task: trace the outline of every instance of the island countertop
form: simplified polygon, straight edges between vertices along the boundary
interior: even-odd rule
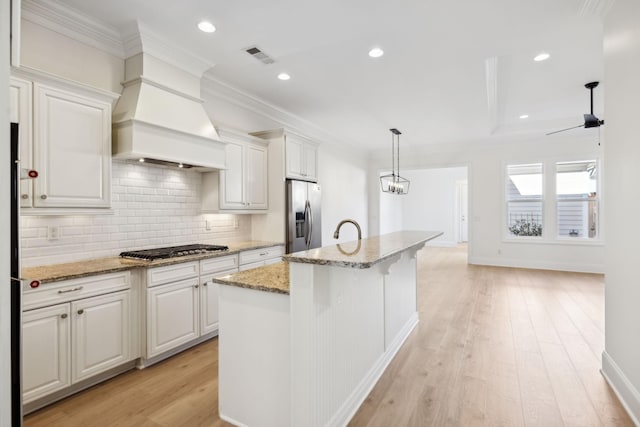
[[[293,262],[363,269],[368,268],[408,249],[425,243],[443,234],[442,232],[432,231],[401,231],[350,242],[326,246],[320,248],[288,254],[283,257],[284,261]]]
[[[220,277],[211,279],[215,283],[240,287],[262,291],[284,294],[289,294],[289,265],[286,261],[243,271]]]

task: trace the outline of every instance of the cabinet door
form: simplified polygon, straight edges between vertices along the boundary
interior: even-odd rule
[[[70,305],[67,303],[24,312],[22,319],[22,364],[23,402],[27,403],[61,389],[71,385],[69,343],[71,319],[69,315]]]
[[[13,77],[10,80],[10,122],[19,123],[20,164],[20,168],[33,169],[32,146],[32,86],[31,82]],[[21,180],[20,185],[20,201],[21,207],[32,207],[32,180]]]
[[[122,364],[130,360],[131,348],[131,332],[130,291],[124,291],[77,301],[71,303],[71,314],[73,321],[72,348],[72,383],[76,382]]]
[[[244,177],[246,173],[245,168],[244,157],[245,147],[241,144],[237,144],[232,142],[228,142],[225,148],[226,162],[226,170],[220,171],[220,209],[246,209],[246,203],[244,189]]]
[[[267,161],[267,147],[256,145],[248,145],[246,148],[246,159],[247,171],[245,184],[247,195],[248,208],[253,209],[268,209],[268,204],[267,198],[268,190]]]
[[[111,147],[111,107],[109,103],[78,96],[68,92],[35,83],[34,88],[34,165],[40,176],[35,182],[34,207],[108,207],[110,203]]]
[[[304,171],[305,179],[317,182],[317,146],[310,144],[305,144],[303,149],[304,151]]]
[[[201,279],[200,298],[200,334],[204,335],[218,330],[219,316],[218,306],[219,284],[212,282],[211,279],[215,277],[221,277],[230,274],[236,273],[239,269],[233,268],[228,270],[222,271]]]
[[[300,178],[304,178],[303,163],[303,149],[304,143],[289,136],[286,137],[285,151],[286,177],[295,179]]]
[[[199,336],[198,308],[199,290],[198,277],[148,289],[147,294],[147,359],[155,356],[195,339]]]

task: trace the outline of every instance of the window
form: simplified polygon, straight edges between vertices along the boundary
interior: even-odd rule
[[[557,229],[557,236],[563,238],[596,238],[598,231],[598,169],[596,160],[561,162],[556,163]]]
[[[507,227],[509,236],[542,236],[543,224],[543,166],[541,162],[534,164],[512,165],[507,166],[506,192],[507,212]]]

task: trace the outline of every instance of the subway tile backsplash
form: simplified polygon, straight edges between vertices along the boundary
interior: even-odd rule
[[[34,266],[79,261],[85,259],[116,256],[122,251],[191,243],[223,244],[240,240],[251,240],[251,215],[200,214],[201,177],[198,172],[174,168],[114,160],[112,170],[112,213],[101,215],[30,216],[22,215],[21,220],[21,261],[23,266]],[[47,239],[52,227],[58,229],[58,240]]]

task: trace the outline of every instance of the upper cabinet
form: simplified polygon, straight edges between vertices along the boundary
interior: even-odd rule
[[[219,175],[219,209],[239,211],[267,210],[268,206],[268,188],[267,172],[268,162],[266,145],[249,136],[221,129],[219,131],[221,139],[225,142],[226,169],[221,171]]]
[[[318,180],[317,173],[317,144],[294,135],[289,134],[285,134],[285,172],[286,178],[297,179],[315,182]]]
[[[13,76],[10,83],[11,103],[11,119],[20,123],[20,140],[21,167],[25,169],[35,169],[39,176],[34,180],[21,182],[21,206],[37,208],[110,208],[111,189],[111,106],[117,95],[70,82],[60,81],[50,77],[40,80],[36,75],[29,78]]]

